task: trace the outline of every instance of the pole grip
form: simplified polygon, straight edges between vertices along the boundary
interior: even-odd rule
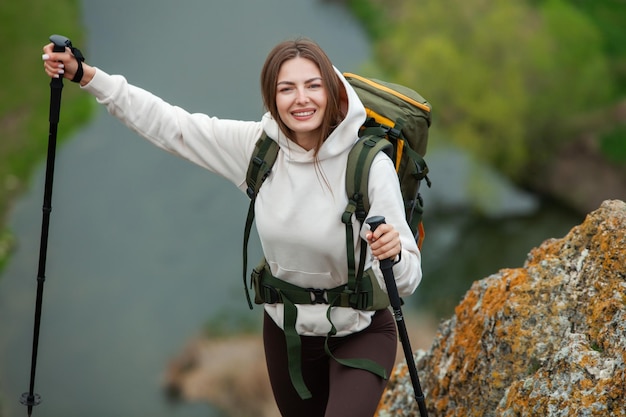
[[[52,78],[50,82],[51,91],[49,113],[49,121],[51,125],[51,131],[53,127],[55,130],[58,123],[60,116],[60,104],[63,85],[63,77]],[[65,52],[66,48],[71,45],[71,41],[65,36],[54,34],[49,37],[49,39],[53,44],[53,52]],[[49,138],[56,135],[56,131],[54,134],[50,131]]]
[[[65,52],[65,48],[71,45],[71,41],[66,37],[61,35],[55,34],[54,34],[49,37],[49,40],[54,44],[53,48],[53,52]]]
[[[372,232],[379,226],[386,223],[385,218],[384,216],[373,216],[366,219],[366,223],[369,225]]]
[[[378,226],[386,223],[384,216],[371,216],[364,221],[370,226],[370,231],[374,232]],[[388,258],[379,260],[381,269],[391,269],[393,265],[393,260]],[[395,281],[393,283],[395,286]]]

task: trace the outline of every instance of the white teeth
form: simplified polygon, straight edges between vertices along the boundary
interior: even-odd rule
[[[304,117],[308,116],[313,115],[314,112],[312,111],[309,111],[305,112],[296,112],[292,114],[296,117]]]

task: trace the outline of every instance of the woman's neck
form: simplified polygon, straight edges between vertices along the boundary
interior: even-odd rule
[[[318,142],[319,132],[307,132],[305,133],[294,133],[292,140],[294,142],[302,148],[309,151],[317,147]]]

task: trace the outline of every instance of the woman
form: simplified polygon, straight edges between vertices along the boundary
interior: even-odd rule
[[[365,119],[365,110],[354,91],[318,45],[306,39],[281,42],[269,53],[261,73],[262,96],[267,112],[260,121],[221,120],[202,114],[191,114],[129,83],[121,75],[112,75],[75,59],[69,49],[62,53],[53,53],[51,44],[44,46],[44,69],[50,77],[63,77],[77,82],[127,126],[154,144],[226,178],[245,192],[247,167],[257,140],[264,132],[279,144],[280,150],[272,171],[259,192],[255,207],[257,229],[267,263],[273,277],[304,288],[329,289],[348,283],[345,226],[340,220],[348,200],[345,194],[345,173],[348,153],[358,138],[358,130]],[[373,415],[386,384],[385,379],[365,369],[340,364],[343,359],[368,359],[378,364],[390,375],[394,362],[397,343],[395,324],[389,310],[364,311],[346,307],[329,307],[324,304],[298,304],[295,331],[300,338],[298,372],[311,395],[304,395],[296,389],[288,358],[291,354],[285,331],[284,304],[265,304],[263,333],[267,366],[275,399],[283,416],[365,417]],[[401,297],[413,293],[421,279],[420,253],[404,218],[404,210],[396,173],[392,161],[381,153],[372,164],[369,183],[370,214],[384,215],[388,221],[371,233],[367,227],[355,228],[355,253],[359,253],[362,235],[369,245],[366,268],[371,265],[382,288],[385,284],[376,259],[398,258],[393,270]]]

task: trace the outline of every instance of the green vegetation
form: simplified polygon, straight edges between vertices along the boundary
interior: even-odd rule
[[[626,160],[626,125],[618,126],[607,134],[602,136],[600,144],[602,152],[607,155],[608,160],[615,163],[624,163]]]
[[[626,17],[626,5],[623,0],[606,0],[599,2],[595,2],[584,0],[570,0],[570,3],[576,6],[592,20],[602,36],[603,42],[603,51],[609,57],[609,61],[611,72],[617,79],[617,87],[615,90],[615,99],[623,99],[626,95],[626,31],[624,27],[624,20]]]
[[[49,99],[50,95],[49,80],[42,69],[41,50],[51,34],[60,33],[70,38],[77,45],[82,44],[84,39],[83,30],[80,23],[80,2],[76,0],[64,0],[53,2],[42,0],[0,1],[0,35],[3,64],[0,68],[0,78],[4,80],[0,93],[0,131],[3,137],[0,141],[0,271],[12,246],[12,236],[5,226],[12,199],[25,189],[34,169],[45,157],[47,148]],[[75,88],[64,88],[58,136],[59,141],[67,139],[70,132],[89,118],[93,109],[90,99]]]
[[[382,76],[416,88],[433,104],[436,133],[469,151],[516,180],[534,164],[547,162],[564,142],[577,139],[583,134],[594,134],[606,155],[619,162],[626,163],[624,122],[608,116],[626,91],[626,33],[622,24],[626,19],[626,4],[622,1],[590,2],[582,0],[528,0],[524,2],[487,2],[480,0],[451,0],[447,2],[436,0],[350,0],[349,5],[357,16],[363,20],[373,42],[374,60]]]

